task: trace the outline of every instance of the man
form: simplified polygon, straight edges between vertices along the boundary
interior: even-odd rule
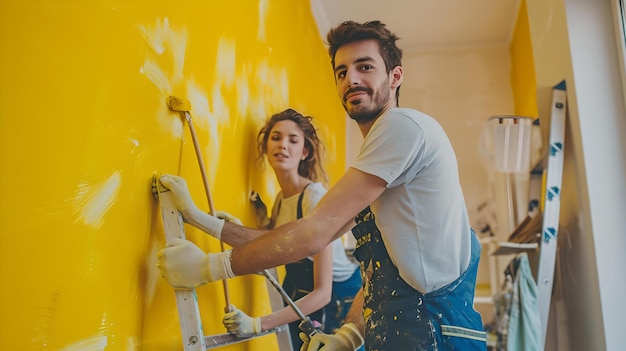
[[[186,220],[235,247],[232,251],[207,255],[190,242],[180,240],[160,253],[159,263],[164,277],[174,286],[192,287],[238,275],[253,273],[313,255],[350,227],[355,217],[357,224],[352,230],[358,242],[355,256],[361,263],[364,286],[357,296],[345,324],[333,335],[318,333],[307,342],[310,350],[354,350],[364,343],[367,350],[486,350],[486,339],[480,315],[472,308],[480,246],[470,226],[459,181],[456,157],[445,132],[434,119],[416,110],[398,108],[399,89],[404,77],[401,62],[402,52],[396,45],[397,37],[378,21],[359,23],[348,21],[330,30],[327,37],[338,95],[348,115],[356,121],[364,137],[363,145],[355,162],[321,200],[314,212],[297,221],[263,232],[225,223],[198,210],[190,198],[183,179],[170,176],[161,177],[162,183],[174,192],[178,207]]]

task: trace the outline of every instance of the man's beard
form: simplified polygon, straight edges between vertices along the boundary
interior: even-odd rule
[[[367,93],[367,95],[371,97],[372,101],[369,107],[365,106],[362,99],[353,100],[353,102],[349,104],[343,98],[343,107],[350,117],[358,123],[366,123],[373,120],[380,115],[385,108],[389,101],[389,96],[385,94],[375,94],[372,89],[365,87],[356,87],[345,92],[344,96],[345,96],[356,91],[362,91]],[[382,91],[388,82],[383,82],[377,91]]]

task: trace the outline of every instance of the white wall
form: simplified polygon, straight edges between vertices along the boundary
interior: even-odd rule
[[[565,78],[567,82],[569,116],[566,128],[564,177],[562,190],[561,231],[559,242],[559,255],[560,283],[555,288],[555,300],[551,323],[567,320],[568,340],[552,340],[547,349],[570,350],[623,350],[623,317],[626,313],[626,301],[623,297],[626,290],[626,280],[622,268],[626,266],[626,215],[626,147],[624,143],[626,128],[624,102],[612,12],[613,0],[527,0],[537,80],[539,87],[551,86]],[[555,332],[562,334],[563,324]]]

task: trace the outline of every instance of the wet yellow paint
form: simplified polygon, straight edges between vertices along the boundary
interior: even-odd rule
[[[158,204],[150,192],[150,180],[154,172],[179,174],[187,178],[197,204],[208,210],[189,129],[181,115],[171,112],[164,103],[170,94],[190,100],[191,113],[209,175],[213,200],[217,209],[228,211],[250,225],[254,223],[248,196],[253,188],[265,199],[272,199],[278,189],[271,173],[256,164],[255,136],[267,116],[290,106],[312,116],[328,149],[330,181],[335,181],[344,169],[344,113],[337,99],[327,54],[310,13],[308,0],[127,1],[0,1],[0,254],[0,348],[8,350],[180,350],[180,333],[173,291],[158,274],[154,256],[164,243]],[[249,276],[230,280],[231,301],[255,317],[270,311],[263,277]],[[221,322],[224,304],[221,282],[197,289],[206,334],[225,333]],[[275,349],[275,337],[270,336],[224,348],[224,350]],[[208,251],[219,251],[219,242],[188,226],[186,235]]]

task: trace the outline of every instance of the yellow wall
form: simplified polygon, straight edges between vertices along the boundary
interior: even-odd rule
[[[536,97],[536,81],[534,64],[526,1],[522,0],[520,7],[518,16],[510,46],[511,58],[511,77],[514,99],[514,113],[517,115],[538,118],[537,100]]]
[[[203,149],[216,209],[226,210],[252,225],[248,195],[253,188],[270,201],[277,190],[272,174],[256,166],[255,136],[266,117],[290,106],[313,116],[329,151],[327,166],[332,184],[344,170],[344,113],[335,95],[328,57],[312,18],[307,0],[121,1],[0,1],[0,196],[0,350],[179,350],[181,343],[173,290],[158,276],[154,255],[164,245],[158,203],[150,194],[150,180],[154,172],[179,174],[187,178],[198,205],[208,209],[189,131],[181,116],[169,111],[164,101],[171,94],[191,100],[194,124]],[[265,283],[261,277],[238,277],[230,281],[231,301],[253,316],[269,312]],[[197,289],[206,335],[226,332],[221,324],[224,301],[220,282]],[[206,250],[217,251],[220,245],[213,239],[188,227],[187,236]],[[276,342],[271,336],[223,349],[272,349]]]

